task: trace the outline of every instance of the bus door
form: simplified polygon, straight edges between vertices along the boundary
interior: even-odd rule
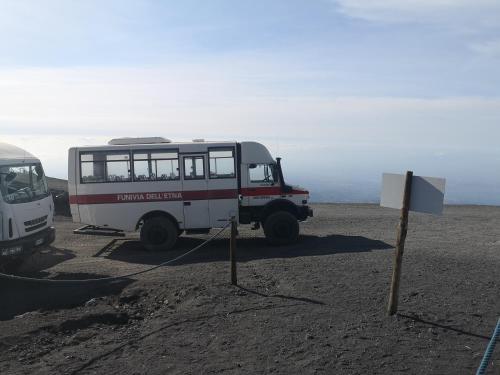
[[[183,191],[184,225],[184,229],[193,229],[210,228],[209,202],[208,195],[206,154],[183,154],[182,159]]]
[[[209,206],[211,222],[211,227],[222,227],[227,224],[231,216],[235,216],[238,221],[238,189],[237,172],[235,159],[235,149],[232,145],[231,147],[217,147],[209,148],[209,177],[208,181],[209,197]]]

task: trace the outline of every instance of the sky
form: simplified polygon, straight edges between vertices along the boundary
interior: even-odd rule
[[[282,156],[286,179],[310,189],[313,199],[331,201],[377,201],[383,172],[401,173],[412,169],[416,175],[446,177],[448,203],[500,204],[500,2],[496,0],[298,0],[68,1],[0,0],[0,140],[23,147],[41,158],[48,175],[65,178],[67,174],[67,149],[72,146],[106,143],[110,138],[128,136],[163,136],[179,142],[201,137],[207,140],[254,140],[264,143],[275,156]]]

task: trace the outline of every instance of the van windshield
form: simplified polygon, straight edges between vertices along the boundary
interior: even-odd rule
[[[25,203],[42,199],[48,196],[49,193],[43,169],[40,163],[35,164],[28,164],[8,166],[0,166],[0,192],[5,202],[10,204]]]

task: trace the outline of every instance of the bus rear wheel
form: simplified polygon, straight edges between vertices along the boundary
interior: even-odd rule
[[[286,211],[278,211],[273,213],[267,217],[264,223],[264,232],[268,242],[273,245],[285,245],[293,243],[297,241],[299,234],[299,225],[295,216]]]
[[[144,246],[151,251],[168,250],[174,247],[178,237],[178,229],[172,221],[165,217],[157,216],[145,220],[145,221],[141,228],[140,235],[140,239]]]

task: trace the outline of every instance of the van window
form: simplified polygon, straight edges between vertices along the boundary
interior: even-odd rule
[[[235,178],[234,148],[229,148],[227,149],[215,149],[209,150],[209,170],[210,174],[209,175],[211,179],[224,178]]]
[[[142,151],[134,153],[134,181],[148,181],[171,180],[179,180],[179,174],[178,153],[175,151],[157,151],[151,152]]]
[[[195,156],[193,157],[184,157],[184,179],[188,180],[193,179],[205,179],[204,164],[204,156]]]

